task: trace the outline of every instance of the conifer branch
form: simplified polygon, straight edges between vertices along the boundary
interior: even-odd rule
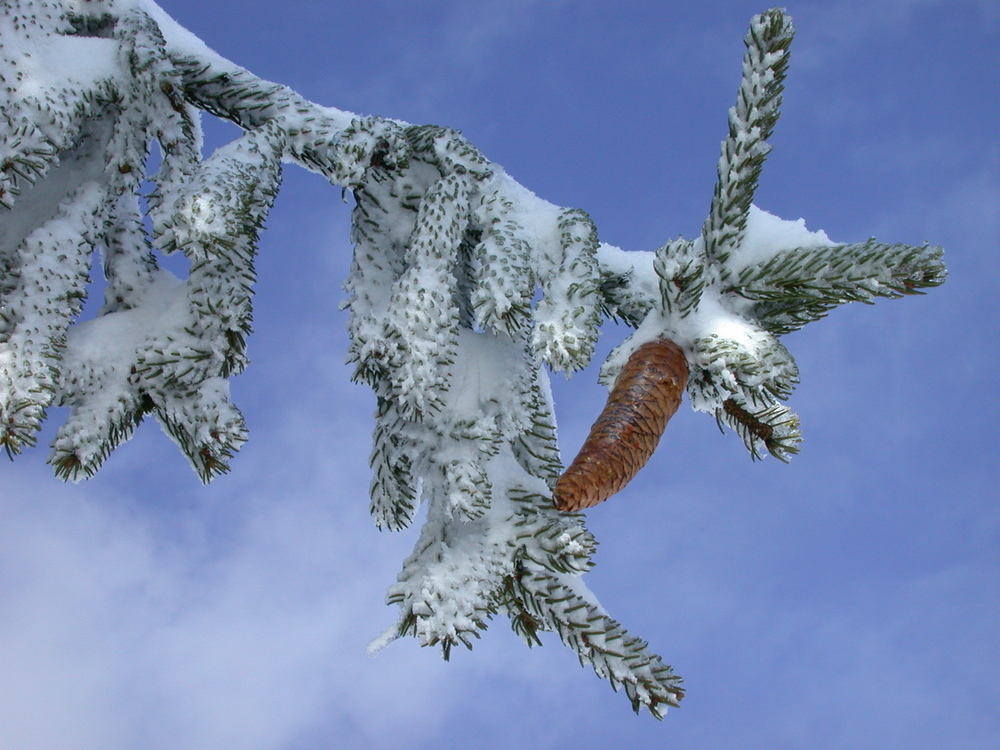
[[[677,707],[684,694],[681,679],[649,649],[646,642],[630,634],[618,623],[609,617],[597,603],[578,591],[572,580],[556,579],[540,571],[531,562],[523,562],[513,582],[511,600],[520,611],[515,632],[522,628],[529,639],[537,639],[536,630],[547,630],[556,632],[564,644],[576,652],[582,666],[589,664],[598,676],[609,681],[615,691],[623,687],[633,709],[638,714],[644,705],[656,719],[662,719],[668,707]]]
[[[596,258],[597,246],[596,230],[588,214],[578,209],[562,209],[557,218],[559,245],[550,244],[548,248],[558,247],[558,253],[543,250],[539,258],[539,276],[544,295],[535,309],[534,345],[544,361],[554,369],[564,371],[569,374],[586,366],[592,355],[600,324]]]
[[[601,382],[611,384],[631,353],[659,335],[671,338],[686,351],[690,373],[687,389],[693,409],[714,414],[720,427],[729,426],[742,438],[753,458],[761,458],[763,449],[784,461],[797,452],[800,438],[798,417],[781,402],[789,398],[799,379],[794,359],[776,338],[821,317],[838,304],[910,295],[943,283],[946,274],[939,247],[882,244],[873,239],[859,244],[834,244],[821,233],[808,237],[810,245],[773,248],[761,258],[752,247],[758,236],[748,237],[750,219],[766,216],[752,204],[762,165],[771,148],[767,142],[777,122],[793,29],[782,9],[773,9],[751,20],[736,105],[729,112],[729,135],[723,143],[711,208],[698,240],[675,239],[652,253],[659,294],[651,293],[640,257],[627,264],[615,253],[601,254],[602,310],[608,317],[618,317],[639,330],[611,353],[601,370]]]
[[[746,220],[764,161],[772,148],[767,142],[778,119],[784,80],[789,60],[788,54],[794,33],[791,21],[781,9],[775,8],[753,18],[744,41],[747,51],[743,61],[743,72],[736,105],[729,111],[729,136],[723,143],[718,166],[718,178],[709,214],[702,231],[707,256],[721,271],[732,253],[741,245],[746,225]]]
[[[606,361],[601,378],[642,382],[613,438],[640,436],[623,462],[629,469],[595,493],[624,486],[650,454],[684,387],[676,376],[666,388],[661,362],[634,379],[628,356],[670,342],[671,372],[687,371],[690,402],[739,434],[754,458],[768,452],[784,460],[798,448],[797,418],[784,404],[798,380],[794,361],[777,339],[841,303],[916,293],[945,279],[939,248],[879,244],[835,245],[814,234],[799,246],[755,251],[753,195],[778,113],[793,27],[779,8],[752,19],[741,82],[719,164],[719,180],[699,239],[670,241],[654,253],[626,253],[601,243],[587,213],[548,204],[518,184],[454,130],[357,115],[311,103],[287,87],[259,79],[158,19],[160,11],[142,2],[88,7],[13,0],[0,6],[0,24],[18,42],[0,48],[0,81],[10,101],[0,119],[0,444],[11,457],[33,441],[49,405],[71,407],[49,459],[60,478],[90,477],[149,413],[155,416],[205,483],[224,471],[248,435],[242,416],[229,399],[229,378],[246,368],[258,236],[280,184],[282,161],[292,161],[323,176],[354,196],[351,236],[355,251],[346,289],[354,379],[372,387],[378,404],[371,457],[370,507],[376,526],[396,530],[410,525],[423,502],[428,519],[388,598],[401,612],[388,638],[410,634],[426,645],[470,645],[501,611],[528,646],[551,630],[633,703],[659,717],[684,694],[677,676],[601,608],[582,582],[596,544],[578,513],[559,513],[552,499],[562,497],[556,423],[545,365],[568,374],[588,365],[604,314],[639,329]],[[39,80],[30,94],[13,87],[28,55],[56,55],[67,38],[97,37],[109,55],[102,66]],[[106,297],[96,319],[77,323],[94,248],[102,248]],[[201,158],[201,110],[232,121],[245,132],[205,160]],[[157,266],[156,253],[184,253],[191,273],[182,281]],[[138,190],[147,178],[157,186],[147,200],[152,230],[146,231]],[[147,157],[155,140],[163,158],[157,173],[147,175]]]
[[[895,298],[917,293],[943,283],[946,275],[941,248],[924,245],[917,247],[899,244],[889,245],[871,239],[863,243],[804,249],[792,249],[776,254],[766,262],[746,267],[732,278],[725,292],[751,301],[749,313],[775,334],[788,333],[824,316],[835,306],[849,302],[872,303],[876,297]]]
[[[706,283],[707,263],[703,244],[679,238],[666,244],[657,250],[654,269],[659,279],[660,301],[665,312],[670,315],[685,317],[696,309],[700,301]]]

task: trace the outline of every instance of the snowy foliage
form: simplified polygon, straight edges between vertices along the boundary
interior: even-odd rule
[[[762,449],[785,461],[798,450],[800,420],[784,403],[799,380],[794,359],[776,337],[823,316],[835,305],[853,301],[871,302],[877,296],[896,297],[943,283],[945,273],[940,248],[884,245],[875,241],[845,245],[831,242],[824,232],[809,232],[802,221],[782,221],[751,204],[763,162],[771,148],[767,141],[777,121],[792,34],[791,20],[780,10],[772,10],[754,18],[744,41],[747,47],[736,105],[729,111],[729,135],[722,145],[716,189],[699,239],[675,239],[656,250],[653,263],[658,289],[632,284],[631,294],[615,291],[613,307],[638,330],[609,356],[601,371],[602,382],[611,385],[630,353],[647,341],[665,335],[683,346],[689,357],[688,393],[694,409],[715,414],[720,426],[729,426],[741,437],[754,458],[762,456]],[[642,275],[648,261],[638,259],[630,270],[617,257],[615,279]],[[634,299],[642,289],[648,296],[643,300]]]
[[[645,644],[610,618],[582,582],[595,544],[579,515],[554,510],[551,490],[562,469],[546,368],[570,374],[590,362],[603,317],[618,317],[638,329],[605,363],[601,377],[610,384],[634,348],[661,335],[678,342],[688,358],[690,403],[737,431],[755,457],[765,450],[784,459],[797,449],[798,419],[784,404],[798,380],[794,360],[777,338],[845,302],[897,296],[942,283],[940,250],[868,243],[844,245],[758,210],[751,201],[778,112],[792,29],[784,13],[772,10],[752,20],[739,92],[719,162],[719,181],[700,238],[671,240],[655,252],[627,252],[601,244],[586,212],[553,206],[519,185],[455,131],[345,113],[308,102],[286,87],[263,81],[207,49],[148,0],[11,0],[0,7],[0,81],[5,99],[0,137],[0,441],[10,456],[31,444],[50,404],[72,407],[54,441],[50,461],[63,479],[90,477],[148,413],[155,416],[205,482],[222,471],[248,436],[241,415],[229,399],[229,378],[245,368],[257,238],[279,186],[283,161],[318,172],[354,195],[352,272],[345,284],[355,379],[370,386],[378,397],[372,449],[371,511],[377,526],[394,530],[409,526],[422,502],[427,508],[423,531],[387,599],[400,608],[399,622],[371,646],[374,651],[402,634],[449,650],[474,638],[501,611],[527,645],[540,643],[538,632],[553,631],[601,676],[658,717],[684,695],[678,679]],[[232,120],[245,134],[207,158],[201,156],[199,109]],[[97,318],[77,323],[95,250],[108,284]],[[181,281],[157,265],[157,252],[186,256],[191,274]]]

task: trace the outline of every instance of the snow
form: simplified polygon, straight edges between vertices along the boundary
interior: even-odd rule
[[[513,205],[512,211],[520,226],[521,234],[531,247],[537,250],[560,247],[558,228],[558,218],[561,208],[541,198],[508,175],[502,168],[497,167],[495,174],[483,189],[484,194],[492,190],[496,190],[502,193],[504,197],[510,199]]]
[[[118,45],[117,40],[89,37],[54,35],[30,37],[30,42],[26,42],[27,36],[4,30],[0,32],[4,38],[3,51],[10,60],[18,74],[14,98],[42,98],[53,89],[91,89],[97,82],[116,78],[118,70]]]
[[[626,276],[634,274],[638,283],[651,293],[659,286],[653,267],[655,259],[655,252],[649,251],[625,251],[618,247],[602,242],[598,248],[598,258],[602,268],[614,274]]]
[[[237,74],[245,70],[219,54],[209,47],[197,36],[179,24],[152,0],[130,0],[130,4],[135,4],[150,16],[157,24],[164,38],[170,55],[174,57],[186,57],[196,59],[213,69],[212,73],[217,75],[223,73]],[[310,103],[309,109],[286,108],[282,113],[289,131],[296,129],[307,132],[312,129],[316,129],[318,123],[313,115],[320,113],[327,117],[335,130],[342,131],[349,127],[358,116],[352,112],[329,107],[322,107]],[[305,168],[312,169],[312,165],[301,163]]]
[[[745,316],[746,301],[732,294],[723,294],[720,288],[722,281],[715,270],[709,268],[708,281],[697,306],[687,315],[667,314],[660,299],[659,279],[653,267],[654,253],[629,252],[604,244],[598,250],[602,268],[613,273],[633,273],[632,286],[654,299],[652,310],[628,339],[612,351],[602,367],[600,379],[610,390],[617,375],[633,351],[643,344],[660,337],[667,337],[682,347],[693,363],[700,342],[715,338],[730,342],[735,350],[744,351],[750,356],[759,356],[775,346],[773,338],[756,323]],[[733,275],[750,266],[764,263],[779,253],[793,250],[835,246],[824,231],[809,231],[803,219],[784,220],[751,204],[746,220],[746,227],[741,244],[725,263],[726,270]],[[694,242],[697,253],[703,242],[701,237]],[[732,380],[731,374],[723,373],[723,379]],[[702,404],[705,410],[712,410],[713,406]]]
[[[728,268],[737,273],[747,267],[765,262],[781,251],[799,248],[827,247],[835,245],[823,230],[811,231],[806,228],[805,219],[784,220],[752,204],[747,217],[745,234],[738,250],[732,254],[727,264]]]
[[[237,67],[210,48],[197,36],[179,24],[152,0],[133,0],[133,4],[137,5],[151,17],[157,24],[169,48],[176,54],[198,58],[209,64],[232,68]]]
[[[713,290],[702,296],[698,309],[684,320],[684,324],[679,327],[682,340],[688,342],[693,340],[715,336],[732,341],[751,349],[759,338],[759,328],[729,308],[725,300]]]
[[[154,282],[143,298],[142,304],[134,308],[118,311],[76,324],[68,330],[64,360],[69,371],[82,372],[99,363],[101,367],[127,372],[135,360],[136,352],[146,338],[164,330],[181,330],[189,317],[183,281],[162,269],[154,278]]]

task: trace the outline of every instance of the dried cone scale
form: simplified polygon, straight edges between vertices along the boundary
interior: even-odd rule
[[[573,511],[595,506],[624,488],[651,457],[669,420],[678,409],[687,381],[688,369],[685,355],[678,345],[664,337],[639,346],[631,355],[615,381],[606,405],[596,421],[578,455],[556,482],[553,495],[556,508],[565,511]]]

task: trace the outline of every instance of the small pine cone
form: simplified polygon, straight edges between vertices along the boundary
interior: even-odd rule
[[[595,506],[624,488],[647,462],[653,453],[668,422],[679,406],[686,385],[688,370],[686,358],[680,347],[669,339],[661,338],[642,345],[633,352],[617,378],[606,405],[596,421],[578,455],[557,481],[553,495],[556,509],[574,511]]]

